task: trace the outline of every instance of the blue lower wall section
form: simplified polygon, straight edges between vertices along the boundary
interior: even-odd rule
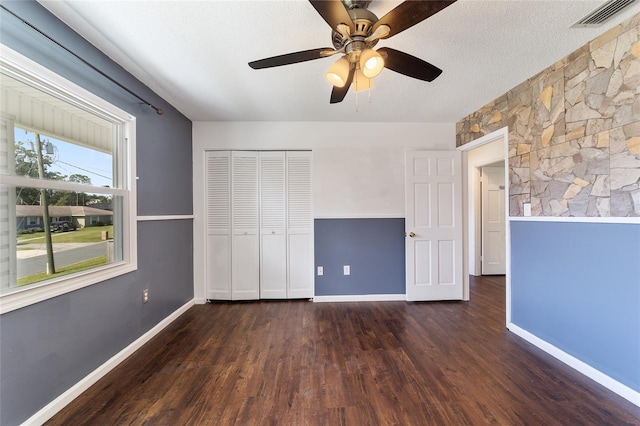
[[[405,294],[405,243],[404,238],[405,218],[385,218],[381,219],[315,219],[315,265],[324,267],[324,275],[315,277],[315,296],[346,295],[392,294]],[[343,265],[351,265],[351,275],[347,276],[343,275]]]
[[[193,232],[192,220],[138,221],[138,270],[134,272],[3,314],[0,319],[0,426],[11,426],[20,424],[162,321],[193,298],[193,280],[192,241],[184,236]],[[142,289],[149,289],[150,297],[149,303],[142,305],[141,298]]]
[[[512,319],[513,323],[636,391],[640,391],[640,225],[628,224],[543,222],[530,222],[512,221],[511,226],[511,281]]]

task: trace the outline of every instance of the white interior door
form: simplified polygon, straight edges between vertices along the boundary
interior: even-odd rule
[[[406,213],[405,225],[406,235],[406,298],[410,301],[460,300],[463,296],[462,210],[461,177],[461,156],[459,151],[415,151],[406,153],[405,162],[405,191]]]
[[[287,221],[288,279],[287,298],[310,298],[314,296],[313,215],[311,152],[287,152],[286,156],[287,168]]]
[[[482,174],[482,275],[504,275],[506,272],[506,251],[505,228],[505,194],[504,167],[482,167]]]
[[[231,185],[231,157],[230,152],[206,152],[206,215],[207,226],[206,249],[206,299],[231,300]]]
[[[232,300],[248,300],[259,299],[260,281],[259,239],[258,179],[258,152],[232,152],[231,211],[232,222],[231,281]]]
[[[287,248],[286,225],[286,187],[285,152],[261,152],[260,157],[260,297],[264,299],[287,299]]]

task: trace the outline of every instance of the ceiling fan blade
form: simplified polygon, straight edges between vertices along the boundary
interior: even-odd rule
[[[421,80],[431,82],[442,73],[441,69],[416,57],[400,51],[388,47],[384,47],[377,50],[384,58],[384,67],[404,75]]]
[[[417,1],[409,0],[402,3],[378,20],[372,27],[373,32],[381,25],[386,25],[390,27],[390,32],[385,36],[380,38],[388,38],[405,30],[435,14],[455,2],[457,0],[441,1]]]
[[[317,49],[313,49],[281,55],[249,62],[249,66],[254,69],[260,69],[280,66],[303,62],[306,61],[318,59],[333,55],[336,51],[332,48],[321,48]]]
[[[309,0],[312,5],[333,30],[337,29],[339,24],[344,24],[348,26],[353,33],[354,25],[350,15],[341,0]]]
[[[335,86],[333,87],[330,99],[330,104],[340,103],[345,97],[352,83],[355,72],[355,67],[351,67],[347,80],[344,86],[340,88]]]

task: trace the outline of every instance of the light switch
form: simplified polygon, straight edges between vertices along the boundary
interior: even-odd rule
[[[318,266],[317,269],[317,274],[318,276],[322,276],[323,274],[323,268],[322,266]]]
[[[346,275],[350,275],[350,265],[344,265],[343,268],[343,274]]]

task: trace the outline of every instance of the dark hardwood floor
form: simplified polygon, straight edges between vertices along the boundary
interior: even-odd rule
[[[471,302],[407,303],[403,302],[313,303],[302,301],[219,303],[194,306],[142,348],[50,420],[49,425],[461,425],[640,425],[640,409],[505,330],[505,293],[503,277],[471,278]]]

